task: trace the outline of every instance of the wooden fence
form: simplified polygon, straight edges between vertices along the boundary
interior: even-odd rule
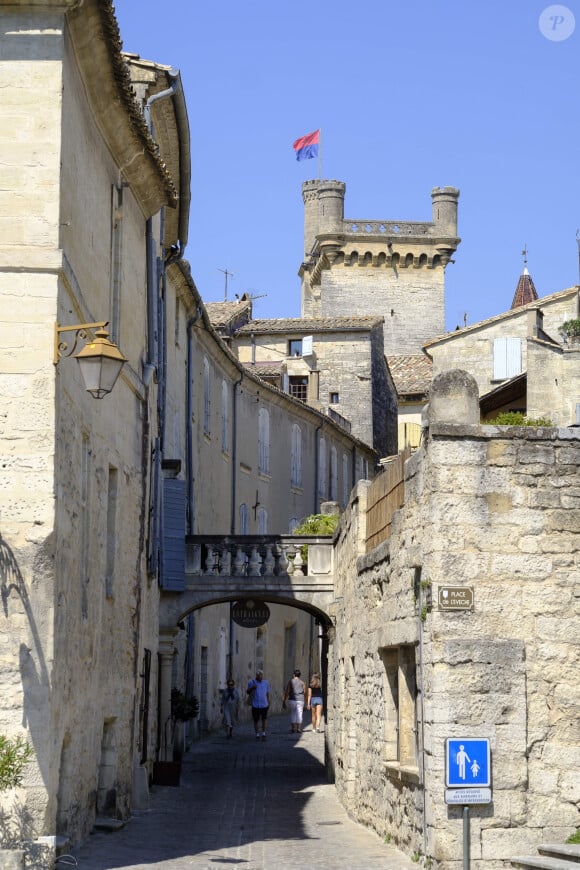
[[[385,465],[372,482],[368,492],[367,511],[367,526],[366,551],[368,552],[390,537],[391,531],[392,515],[404,504],[404,464],[411,454],[411,446],[407,445],[395,458]]]

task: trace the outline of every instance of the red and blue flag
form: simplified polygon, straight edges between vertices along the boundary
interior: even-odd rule
[[[320,131],[319,129],[298,139],[292,144],[295,151],[297,161],[313,158],[318,156],[319,139]]]

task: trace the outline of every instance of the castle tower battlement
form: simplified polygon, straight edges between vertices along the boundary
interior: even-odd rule
[[[392,354],[419,353],[425,340],[445,331],[444,271],[460,242],[457,232],[459,190],[453,187],[437,187],[432,190],[432,222],[382,220],[344,219],[345,182],[319,179],[304,182],[302,188],[304,207],[304,258],[299,271],[302,282],[302,317],[379,314],[385,318],[385,351]]]

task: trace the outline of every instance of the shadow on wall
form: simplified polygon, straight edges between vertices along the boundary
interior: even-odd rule
[[[12,550],[0,534],[0,592],[3,614],[8,621],[12,615],[21,615],[23,610],[27,620],[33,644],[32,649],[24,643],[20,643],[19,663],[22,685],[23,698],[22,703],[22,727],[28,728],[34,748],[46,743],[46,714],[50,693],[49,679],[42,645],[37,626],[24,579]],[[48,774],[46,752],[35,752],[36,760],[42,776],[44,784],[48,785]],[[46,548],[51,543],[47,541],[39,560],[45,558]],[[39,567],[37,558],[34,567],[35,577]]]

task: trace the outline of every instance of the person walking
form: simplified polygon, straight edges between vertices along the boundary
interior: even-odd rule
[[[295,669],[293,673],[293,677],[289,680],[286,686],[283,699],[283,705],[285,709],[287,702],[290,710],[291,733],[302,733],[302,728],[303,714],[306,690],[305,683],[300,679],[301,673],[300,669]]]
[[[311,710],[312,718],[312,725],[313,731],[318,732],[321,730],[321,723],[323,708],[323,703],[320,673],[314,672],[309,684],[307,698],[307,709]]]
[[[231,678],[227,680],[226,689],[222,690],[221,708],[221,712],[223,716],[223,723],[226,730],[226,738],[232,738],[233,734],[233,727],[237,722],[239,717],[240,697],[240,692],[235,686],[235,681]]]
[[[261,738],[266,739],[268,710],[270,703],[270,686],[267,680],[264,679],[264,671],[260,669],[256,671],[256,677],[248,682],[247,693],[249,697],[251,697],[252,713],[256,738]]]

